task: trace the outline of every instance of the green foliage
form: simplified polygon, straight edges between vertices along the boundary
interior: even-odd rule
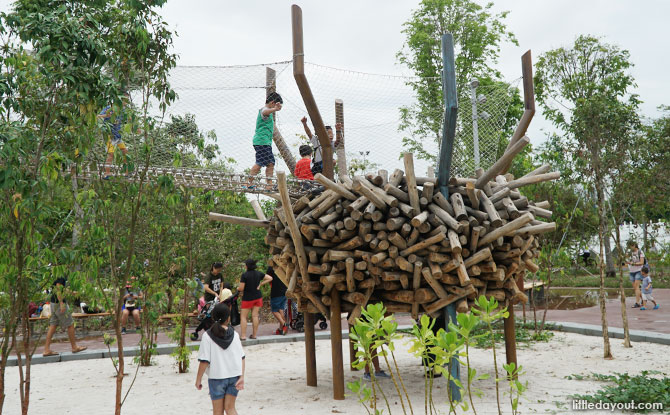
[[[188,346],[179,344],[182,340],[182,333],[184,325],[188,323],[187,318],[185,319],[180,316],[173,319],[175,323],[174,329],[168,333],[169,339],[178,344],[170,355],[175,359],[175,364],[179,369],[179,373],[186,373],[190,366],[190,360],[191,350]]]
[[[469,90],[466,86],[473,77],[479,77],[481,85],[494,83],[502,79],[499,71],[494,66],[497,62],[501,45],[505,42],[517,44],[515,37],[504,22],[509,12],[493,13],[493,3],[488,3],[483,6],[472,0],[423,0],[410,19],[404,23],[405,45],[397,55],[398,61],[414,72],[418,79],[408,83],[416,92],[418,102],[417,106],[401,108],[401,129],[409,134],[403,140],[405,147],[419,158],[430,160],[435,160],[436,155],[428,153],[424,148],[425,140],[440,140],[444,113],[443,94],[440,81],[442,68],[441,37],[443,33],[452,33],[457,53],[455,62],[457,87],[462,97],[462,102],[467,102]],[[516,96],[513,103],[515,109],[508,114],[509,120],[506,125],[516,124],[513,120],[520,115],[521,102],[518,96],[518,91],[509,91]]]
[[[450,323],[447,330],[441,329],[434,331],[435,321],[426,315],[422,315],[419,323],[412,326],[409,352],[424,361],[424,413],[438,413],[433,400],[434,374],[442,374],[447,385],[450,412],[455,412],[458,405],[463,411],[474,410],[472,394],[481,396],[481,391],[475,388],[475,383],[489,378],[488,374],[478,374],[475,368],[470,365],[468,353],[468,345],[480,337],[492,335],[491,322],[508,314],[505,308],[500,309],[494,299],[488,300],[482,295],[476,302],[473,315],[458,313],[456,317],[458,324]],[[350,331],[350,338],[354,344],[357,361],[353,363],[356,368],[361,369],[370,366],[371,382],[370,387],[363,381],[349,382],[346,387],[353,392],[368,414],[378,414],[384,410],[377,407],[378,393],[382,396],[390,414],[389,400],[380,383],[376,380],[372,366],[372,359],[375,354],[385,359],[399,400],[404,413],[414,413],[409,396],[405,388],[400,371],[395,359],[395,342],[401,338],[394,315],[387,315],[382,303],[369,305],[362,310],[362,314]],[[503,379],[498,377],[496,368],[496,389],[499,382],[508,382],[507,392],[513,413],[518,413],[519,400],[528,386],[517,379],[524,373],[513,365],[505,365],[506,375]],[[466,385],[453,378],[449,369],[454,358],[461,364],[465,363],[465,369],[469,376]],[[457,402],[452,400],[450,390],[453,386],[468,394],[469,403],[464,400]],[[477,329],[483,322],[489,330],[478,334]],[[394,364],[389,364],[389,355]],[[498,402],[500,406],[500,397],[497,393]]]
[[[634,401],[638,404],[643,403],[661,403],[663,408],[670,408],[670,378],[666,377],[663,373],[655,371],[641,371],[639,375],[632,376],[627,373],[617,373],[613,375],[592,374],[591,376],[585,376],[573,375],[566,378],[570,379],[581,380],[591,378],[603,382],[611,383],[593,394],[577,394],[572,396],[573,399],[585,400],[589,402],[597,402],[618,403],[625,404]],[[635,408],[634,412],[638,412],[647,413],[652,410],[639,409]],[[665,377],[660,378],[650,376],[653,375],[662,375]]]

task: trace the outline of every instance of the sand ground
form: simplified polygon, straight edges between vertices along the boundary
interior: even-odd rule
[[[525,372],[520,380],[528,382],[529,389],[522,400],[521,413],[572,413],[570,394],[596,391],[603,384],[590,380],[567,380],[566,376],[576,374],[627,372],[634,375],[643,370],[667,370],[670,346],[639,342],[631,349],[624,348],[621,340],[612,339],[614,360],[603,360],[602,355],[602,338],[566,333],[557,333],[552,341],[518,350],[518,358]],[[238,395],[237,408],[240,414],[366,414],[364,409],[353,396],[339,402],[332,399],[330,356],[330,341],[317,341],[318,388],[305,386],[304,343],[265,344],[247,347],[246,388]],[[113,366],[108,359],[36,365],[32,369],[31,414],[93,414],[113,412],[115,383]],[[206,384],[200,392],[194,388],[196,357],[194,352],[191,362],[191,373],[178,375],[171,356],[158,356],[153,367],[141,367],[133,388],[123,408],[123,414],[207,414],[212,412]],[[423,372],[418,360],[407,352],[407,340],[399,342],[397,356],[404,381],[412,398],[414,413],[423,415]],[[5,414],[20,414],[18,392],[18,369],[10,366],[7,370],[7,397],[3,410]],[[483,399],[474,398],[478,414],[497,414],[494,384],[490,379],[476,385],[483,393]],[[471,353],[472,363],[479,373],[494,373],[491,350],[474,349]],[[441,413],[447,414],[445,380],[439,379],[434,392],[436,404]],[[382,385],[389,397],[395,396],[392,381],[384,380]],[[347,367],[344,374],[347,382],[360,378],[360,372],[350,372]],[[123,385],[127,388],[137,367],[132,365],[125,370],[129,375]],[[392,399],[392,413],[403,414],[398,399]],[[503,396],[503,413],[511,413],[507,397]],[[499,362],[504,361],[504,349],[500,349]],[[346,342],[344,346],[345,362],[348,356]]]

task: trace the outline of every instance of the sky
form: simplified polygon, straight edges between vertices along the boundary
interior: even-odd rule
[[[516,35],[519,45],[503,44],[498,65],[505,79],[512,80],[521,76],[520,56],[529,49],[535,59],[542,53],[556,47],[571,45],[579,34],[592,34],[629,51],[634,65],[632,73],[638,83],[635,91],[642,99],[641,112],[644,117],[658,117],[658,105],[668,104],[669,84],[663,77],[670,64],[668,51],[670,1],[662,0],[529,0],[497,0],[493,9],[510,12],[506,20],[509,29]],[[177,33],[173,51],[179,55],[178,65],[201,66],[222,66],[265,63],[290,60],[292,56],[291,29],[291,0],[246,0],[242,1],[202,0],[193,1],[170,0],[160,11],[166,21]],[[419,5],[419,0],[304,0],[300,4],[303,13],[305,60],[312,63],[355,71],[379,74],[413,75],[397,62],[396,54],[404,45],[403,25]],[[250,135],[258,98],[253,98],[250,109],[240,105],[236,108],[216,106],[223,99],[213,95],[207,98],[207,93],[191,93],[193,101],[186,101],[189,93],[182,91],[182,108],[192,109],[200,105],[208,111],[199,118],[205,128],[217,129],[218,137]],[[361,106],[381,108],[394,107],[391,117],[396,117],[398,105],[391,94],[373,103],[377,89],[387,86],[398,88],[397,82],[384,84],[380,80],[374,89],[359,94]],[[330,104],[332,95],[349,82],[340,77],[339,84],[328,85],[327,72],[311,75],[308,69],[307,75],[314,86],[325,85],[313,91],[316,98]],[[302,129],[298,121],[305,111],[296,90],[295,99],[282,109],[286,129],[290,137]],[[527,133],[535,147],[543,142],[553,127],[544,118],[539,107]],[[380,159],[397,159],[398,148],[372,148]],[[181,82],[188,82],[192,75],[199,84],[211,80],[204,69],[195,76],[187,72]],[[356,115],[363,119],[368,114],[352,114],[352,106],[346,107],[349,128],[353,128]],[[226,127],[220,119],[227,116],[226,122],[234,121],[238,124],[233,128]],[[8,10],[9,0],[0,0],[0,10]],[[289,68],[281,82],[292,82]],[[231,110],[240,113],[240,120],[230,114]],[[263,90],[249,92],[258,96]],[[382,135],[390,135],[384,131],[377,131]],[[333,109],[321,109],[325,113]]]
[[[497,0],[495,10],[510,12],[506,22],[518,39],[519,45],[505,44],[502,48],[499,66],[505,78],[510,80],[521,76],[520,56],[530,48],[534,57],[553,48],[570,45],[581,34],[592,34],[630,51],[635,66],[632,71],[638,85],[635,91],[642,100],[641,113],[648,117],[658,116],[657,106],[668,103],[669,83],[664,78],[666,68],[670,67],[670,56],[667,52],[670,29],[667,19],[670,14],[670,2],[663,0],[643,0],[636,2],[619,0]],[[234,65],[289,60],[292,54],[291,33],[291,2],[281,0],[269,1],[253,0],[237,1],[200,0],[196,1],[169,1],[161,13],[178,32],[175,47],[181,65]],[[342,0],[336,1],[308,0],[300,3],[303,12],[305,59],[310,62],[358,71],[387,74],[412,75],[397,63],[396,54],[403,46],[402,24],[408,20],[420,1]],[[527,133],[534,144],[541,143],[552,126],[538,113]]]

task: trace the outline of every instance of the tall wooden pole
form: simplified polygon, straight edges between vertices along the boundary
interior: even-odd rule
[[[445,107],[443,134],[438,162],[438,189],[445,198],[449,199],[448,187],[455,135],[458,105],[457,94],[453,37],[451,33],[442,34],[442,49],[443,65],[442,82]],[[443,309],[445,325],[445,330],[449,321],[456,323],[456,304],[452,303]],[[458,359],[453,358],[450,363],[450,372],[453,379],[460,381],[460,365]],[[452,380],[449,384],[452,401],[460,401],[461,396],[460,390]]]
[[[332,362],[333,384],[333,398],[336,400],[344,400],[344,366],[343,361],[342,338],[341,311],[340,292],[333,288],[331,291],[331,305],[330,309],[331,313],[330,320]]]
[[[319,140],[322,148],[323,170],[323,174],[330,179],[333,180],[332,147],[328,138],[327,133],[304,73],[304,52],[303,41],[302,12],[299,6],[293,4],[292,9],[293,66],[294,77],[298,87]],[[315,334],[314,330],[315,318],[313,314],[306,311],[304,315],[305,344],[306,366],[306,385],[317,387],[316,357],[315,344]]]
[[[524,98],[524,112],[514,133],[505,151],[506,152],[520,139],[525,135],[528,127],[535,113],[535,100],[533,79],[531,51],[529,50],[521,57],[522,65],[523,86]],[[504,168],[500,174],[505,174],[511,166],[512,162],[510,161]]]
[[[294,173],[296,162],[292,152],[290,150],[277,127],[277,113],[273,113],[275,121],[273,133],[273,139],[284,161],[292,174]],[[266,96],[273,92],[276,92],[276,71],[268,66],[266,69]]]
[[[338,171],[338,176],[341,180],[344,177],[348,176],[344,136],[344,126],[343,103],[342,99],[335,99],[336,139],[336,147]],[[336,129],[339,123],[341,130]]]
[[[521,57],[522,65],[523,84],[524,94],[524,112],[515,132],[508,145],[508,149],[514,146],[525,134],[535,112],[535,101],[533,80],[531,51],[529,50]],[[508,307],[509,317],[504,319],[504,329],[506,356],[507,363],[514,363],[518,367],[516,348],[515,319],[513,303],[509,302]],[[500,173],[503,174],[508,171],[511,166],[511,160]],[[523,275],[518,281],[517,279],[517,284],[521,286],[521,290],[523,290]]]
[[[332,180],[334,179],[333,172],[333,149],[315,100],[304,72],[304,55],[303,38],[302,11],[300,7],[296,5],[292,5],[293,53],[293,73],[304,103],[317,135],[321,146],[323,163],[323,169],[322,174]]]

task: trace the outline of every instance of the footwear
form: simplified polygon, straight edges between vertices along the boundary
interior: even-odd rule
[[[43,353],[44,358],[45,357],[52,356],[58,356],[59,354],[59,353],[51,351],[50,351],[46,353]]]
[[[109,180],[111,177],[111,175],[107,175],[102,178],[104,180]]]
[[[646,307],[640,307],[640,310],[646,310]]]
[[[72,350],[72,353],[78,353],[87,349],[87,347],[85,346],[80,346],[78,347],[74,350]]]
[[[249,336],[249,339],[257,339],[257,337],[252,335],[253,336]]]
[[[245,185],[247,186],[242,186],[243,189],[250,190],[256,190],[256,186],[254,185]]]
[[[371,377],[370,373],[364,373],[363,379],[364,378],[366,380],[371,380]]]
[[[277,335],[281,335],[283,334],[283,330],[278,328],[278,330],[277,328],[274,334]]]
[[[193,341],[197,341],[199,336],[198,337],[198,333],[193,332],[195,333],[191,333],[190,338]]]
[[[636,303],[631,307],[634,308],[640,308],[640,304]]]
[[[126,334],[127,332],[125,327],[124,326],[121,330],[121,334]]]
[[[375,377],[378,378],[390,378],[390,377],[387,373],[382,370],[378,372],[375,372]]]
[[[657,304],[652,308],[655,310],[659,308],[660,306],[661,305]]]
[[[283,333],[281,334],[286,335],[288,333],[288,329],[289,329],[287,325],[284,325],[283,329],[282,330]]]

